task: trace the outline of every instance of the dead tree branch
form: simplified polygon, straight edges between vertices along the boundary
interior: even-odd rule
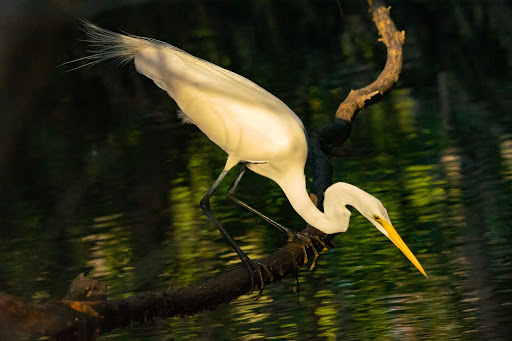
[[[369,7],[380,36],[380,40],[386,45],[387,51],[387,60],[383,70],[375,81],[367,86],[357,90],[352,90],[344,101],[340,105],[336,113],[336,118],[351,122],[353,117],[357,114],[359,110],[381,99],[384,93],[388,91],[398,80],[402,68],[403,60],[403,54],[402,49],[405,38],[405,32],[397,30],[389,15],[390,8],[385,6],[381,0],[368,0]]]
[[[374,82],[358,90],[352,90],[337,109],[334,122],[311,134],[308,161],[313,177],[313,181],[310,192],[318,201],[319,208],[323,202],[323,193],[332,183],[332,167],[329,157],[336,156],[342,153],[340,148],[350,135],[353,119],[361,109],[379,101],[385,93],[391,89],[398,79],[403,66],[403,46],[406,32],[397,30],[395,25],[389,15],[390,8],[385,6],[382,0],[367,0],[369,9],[382,41],[387,49],[387,59],[383,70]]]
[[[185,288],[142,293],[120,300],[108,300],[98,284],[93,281],[60,302],[43,304],[32,304],[0,292],[0,335],[13,330],[26,333],[33,336],[46,335],[60,340],[95,339],[97,335],[134,322],[142,322],[158,317],[190,316],[200,312],[214,309],[222,303],[226,303],[249,292],[251,286],[245,267],[241,267],[200,284]],[[315,133],[311,134],[308,161],[313,177],[311,192],[311,198],[321,208],[324,190],[332,183],[332,167],[329,157],[343,152],[339,148],[349,137],[353,119],[360,110],[379,100],[397,81],[402,68],[402,46],[404,42],[404,32],[398,32],[389,15],[389,8],[386,8],[381,0],[368,0],[369,8],[382,40],[387,47],[387,61],[383,70],[376,80],[367,86],[358,90],[352,90],[345,100],[341,103],[336,113],[334,122]],[[306,256],[301,246],[295,242],[289,242],[267,258],[259,261],[270,269],[274,275],[273,281],[264,271],[264,280],[266,285],[279,281],[284,277],[297,271],[305,262],[306,257],[313,257],[310,247]],[[334,235],[326,235],[309,225],[303,232],[318,236],[320,240],[329,245]],[[70,289],[70,293],[76,284],[89,279],[79,276]],[[320,251],[323,246],[315,240],[315,245]]]
[[[0,332],[7,328],[37,336],[46,335],[62,340],[75,340],[80,334],[80,339],[95,339],[96,335],[136,322],[144,322],[159,317],[177,317],[190,316],[203,311],[213,310],[221,304],[229,302],[249,292],[252,287],[245,267],[240,267],[198,285],[182,288],[140,293],[125,299],[109,300],[104,296],[103,285],[95,280],[79,275],[73,282],[64,300],[56,303],[40,304],[31,304],[4,293],[0,293]],[[274,276],[273,280],[264,272],[265,284],[277,283],[289,274],[297,272],[299,268],[305,264],[305,255],[302,246],[296,242],[290,242],[268,257],[259,261],[269,267]],[[303,232],[315,235],[324,240],[328,236],[309,226]],[[315,241],[315,246],[321,251],[321,245]]]

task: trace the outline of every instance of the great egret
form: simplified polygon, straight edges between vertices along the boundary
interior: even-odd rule
[[[224,169],[202,199],[201,206],[206,215],[231,244],[248,270],[254,289],[253,267],[261,279],[260,292],[264,285],[261,273],[261,265],[251,260],[238,246],[224,229],[209,207],[209,199],[230,169],[239,163],[243,163],[242,170],[227,194],[236,202],[280,229],[290,236],[298,234],[282,226],[253,209],[234,196],[236,187],[247,168],[256,173],[273,180],[280,186],[294,209],[307,223],[327,234],[345,232],[349,226],[350,212],[346,206],[353,206],[397,246],[425,277],[425,271],[391,224],[387,211],[378,199],[355,186],[345,183],[335,183],[325,191],[324,212],[320,211],[311,201],[307,192],[304,171],[308,150],[307,136],[303,124],[294,112],[279,99],[248,79],[211,63],[193,56],[169,44],[153,39],[111,32],[88,22],[84,22],[84,29],[94,50],[93,54],[77,60],[88,61],[82,67],[113,59],[125,64],[133,60],[137,71],[154,81],[157,86],[167,92],[178,104],[183,122],[194,124],[212,141],[225,151],[228,155]]]

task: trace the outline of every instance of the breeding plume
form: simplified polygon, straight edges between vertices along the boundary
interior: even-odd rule
[[[290,236],[298,234],[266,217],[235,197],[235,190],[246,169],[273,180],[280,186],[294,209],[307,223],[327,234],[345,232],[349,226],[350,212],[346,206],[353,206],[397,246],[422,273],[426,275],[420,264],[392,226],[387,211],[378,199],[355,186],[345,183],[335,183],[325,191],[324,212],[320,211],[311,201],[307,192],[304,170],[308,149],[306,132],[301,121],[293,111],[279,99],[248,79],[191,55],[173,46],[153,39],[114,33],[87,22],[84,29],[94,50],[92,55],[80,59],[87,62],[84,66],[111,59],[124,63],[133,61],[137,71],[150,79],[176,101],[184,121],[195,125],[212,141],[228,154],[224,169],[200,202],[205,214],[229,241],[248,270],[254,288],[253,268],[259,273],[262,288],[261,265],[249,259],[224,229],[209,207],[209,199],[229,170],[239,163],[243,164],[240,173],[227,194],[237,203],[277,227]]]

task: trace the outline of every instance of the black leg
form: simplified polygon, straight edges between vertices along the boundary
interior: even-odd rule
[[[235,194],[236,189],[242,178],[247,168],[246,163],[241,166],[240,172],[238,176],[233,183],[227,193],[228,198],[229,198],[238,205],[246,209],[277,228],[284,233],[288,235],[294,232],[294,231],[278,223],[251,207],[247,204],[236,197]]]
[[[233,183],[227,193],[228,198],[229,198],[238,205],[246,209],[262,219],[275,227],[287,235],[289,242],[295,238],[303,241],[307,245],[311,247],[315,255],[313,262],[310,269],[314,268],[316,259],[319,257],[318,251],[310,239],[314,239],[318,241],[326,248],[325,243],[316,236],[308,235],[303,234],[290,229],[276,222],[258,211],[251,207],[247,204],[236,197],[235,193],[236,189],[245,173],[247,168],[246,163],[241,166],[240,172],[238,176]],[[308,261],[307,253],[305,247],[303,247],[304,257],[304,262],[307,263]]]
[[[249,274],[251,281],[251,289],[250,293],[252,293],[254,289],[254,276],[252,268],[256,270],[259,276],[260,282],[260,292],[258,298],[260,297],[264,287],[264,282],[261,270],[261,265],[251,260],[240,248],[232,238],[223,227],[222,225],[212,212],[210,208],[209,200],[211,196],[215,190],[227,174],[229,170],[223,170],[212,186],[210,187],[205,195],[200,202],[200,205],[204,213],[209,219],[218,229],[225,238],[229,241],[233,248],[237,253],[244,264]],[[271,272],[267,269],[266,269],[269,273]]]

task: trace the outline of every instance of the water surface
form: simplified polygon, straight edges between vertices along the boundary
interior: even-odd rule
[[[359,113],[347,146],[360,151],[361,157],[334,159],[334,181],[349,182],[375,195],[384,203],[397,230],[430,275],[426,280],[392,244],[354,210],[348,232],[335,237],[336,248],[322,253],[315,270],[299,272],[300,297],[295,291],[295,278],[267,287],[260,301],[246,295],[211,312],[184,319],[159,320],[114,331],[101,337],[107,339],[348,339],[446,340],[503,339],[512,331],[512,252],[511,248],[512,146],[511,102],[509,25],[499,14],[511,10],[509,5],[464,5],[460,2],[440,16],[436,5],[427,8],[398,2],[393,12],[400,27],[407,30],[404,70],[396,87],[381,102]],[[62,299],[72,278],[83,271],[108,283],[110,298],[123,298],[141,291],[185,286],[200,282],[239,265],[238,257],[201,212],[198,202],[223,168],[226,155],[193,126],[180,124],[175,115],[176,105],[159,89],[129,67],[98,66],[69,73],[55,65],[87,54],[68,10],[39,17],[22,28],[19,18],[31,18],[29,12],[20,12],[5,24],[16,39],[4,39],[2,90],[6,99],[1,128],[0,290],[36,302]],[[105,27],[166,40],[194,54],[249,77],[284,100],[301,118],[310,131],[331,121],[338,104],[350,90],[370,83],[381,69],[385,54],[362,3],[345,3],[341,17],[337,4],[281,2],[264,5],[255,0],[248,8],[238,3],[151,3],[109,10],[94,7],[90,19]],[[212,208],[240,245],[253,259],[267,255],[286,242],[286,237],[228,201],[224,195],[237,172],[232,173],[212,199]],[[255,174],[247,174],[239,188],[240,197],[280,223],[300,230],[304,226],[276,184]],[[37,59],[27,52],[37,50]],[[450,35],[440,39],[439,31]],[[427,14],[436,14],[436,23]]]

